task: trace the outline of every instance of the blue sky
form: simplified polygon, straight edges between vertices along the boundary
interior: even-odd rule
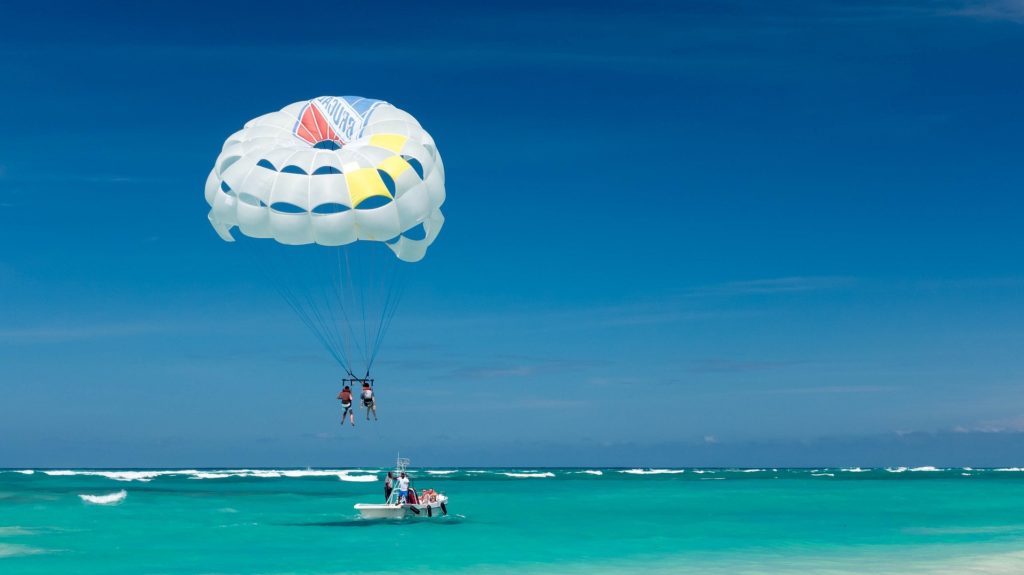
[[[1024,275],[1022,135],[1024,4],[1009,2],[710,3],[646,2],[614,7],[580,2],[515,3],[501,7],[426,3],[297,7],[252,2],[184,7],[179,3],[0,4],[0,466],[385,465],[399,448],[423,465],[762,465],[1018,463],[1024,443]],[[203,184],[224,139],[252,117],[325,93],[386,99],[415,115],[436,140],[447,171],[446,228],[415,272],[377,364],[381,423],[342,430],[337,423],[337,368],[235,246],[221,242],[207,223]]]

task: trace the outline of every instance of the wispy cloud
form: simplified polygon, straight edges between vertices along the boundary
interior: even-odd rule
[[[496,379],[533,377],[541,374],[562,373],[586,369],[606,364],[607,362],[588,360],[545,358],[536,358],[520,356],[496,356],[490,360],[461,366],[449,371],[446,375],[440,376],[445,378],[474,379]]]
[[[1017,433],[1024,432],[1024,415],[1014,417],[983,421],[967,425],[958,425],[951,430],[956,433]]]
[[[152,323],[117,323],[113,324],[99,324],[72,326],[68,325],[55,325],[14,328],[0,328],[0,341],[30,343],[51,343],[108,338],[125,337],[164,332],[170,329],[166,324]]]
[[[158,178],[116,174],[74,174],[42,173],[29,175],[19,174],[6,174],[0,173],[0,178],[7,182],[22,183],[102,183],[119,184],[150,183],[166,181]]]
[[[737,281],[694,288],[684,294],[693,297],[718,296],[740,296],[781,294],[805,292],[844,288],[852,285],[856,282],[856,278],[839,276],[794,276],[786,277]]]
[[[447,405],[446,410],[451,411],[469,411],[473,412],[490,411],[522,410],[535,411],[574,409],[592,406],[595,400],[581,399],[539,398],[524,397],[519,399],[499,398],[487,398],[474,401],[463,396],[458,403]]]
[[[687,371],[698,374],[717,373],[744,373],[766,371],[779,369],[800,364],[800,362],[763,360],[745,360],[714,358],[710,358],[692,361]]]
[[[756,394],[777,395],[799,395],[822,394],[844,394],[881,393],[895,391],[901,388],[894,386],[887,386],[867,385],[863,386],[849,385],[843,386],[820,386],[798,387],[780,388],[755,390],[751,392]]]
[[[1024,0],[977,0],[965,2],[961,5],[947,10],[948,15],[961,16],[989,20],[994,20],[1024,23]]]
[[[931,279],[912,283],[909,287],[916,290],[977,289],[995,289],[1008,288],[1015,289],[1024,287],[1024,277],[975,277],[973,278]]]

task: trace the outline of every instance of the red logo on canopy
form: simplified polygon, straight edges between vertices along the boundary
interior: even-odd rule
[[[343,142],[333,129],[329,124],[327,119],[315,103],[311,102],[303,111],[295,130],[297,136],[312,145],[327,141],[332,141],[338,143],[340,147]]]

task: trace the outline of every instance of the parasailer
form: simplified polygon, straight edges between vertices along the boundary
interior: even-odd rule
[[[345,385],[340,393],[339,392],[338,398],[341,402],[343,410],[341,418],[341,425],[344,425],[346,417],[348,417],[352,426],[355,426],[354,419],[354,414],[355,410],[352,403],[352,393],[349,386]]]
[[[376,400],[370,380],[364,379],[362,385],[361,397],[364,409],[366,410],[366,418],[368,421],[372,411],[374,421],[377,421],[376,404]]]
[[[251,120],[227,139],[206,182],[205,196],[210,208],[208,219],[222,239],[233,243],[235,227],[245,239],[245,250],[287,304],[344,372],[352,386],[369,379],[372,368],[404,290],[404,267],[421,260],[445,223],[440,209],[445,200],[444,167],[433,139],[410,114],[384,101],[351,96],[325,96],[295,103]],[[376,400],[371,386],[363,406],[376,417]]]

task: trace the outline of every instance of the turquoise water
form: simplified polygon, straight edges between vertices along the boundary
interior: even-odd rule
[[[625,573],[1024,573],[1024,472],[1017,470],[921,470],[677,470],[557,469],[415,470],[415,486],[443,491],[451,498],[448,518],[393,523],[360,520],[352,504],[382,499],[382,470],[190,470],[173,472],[0,471],[0,574],[102,573]],[[90,503],[80,496],[101,496]]]

